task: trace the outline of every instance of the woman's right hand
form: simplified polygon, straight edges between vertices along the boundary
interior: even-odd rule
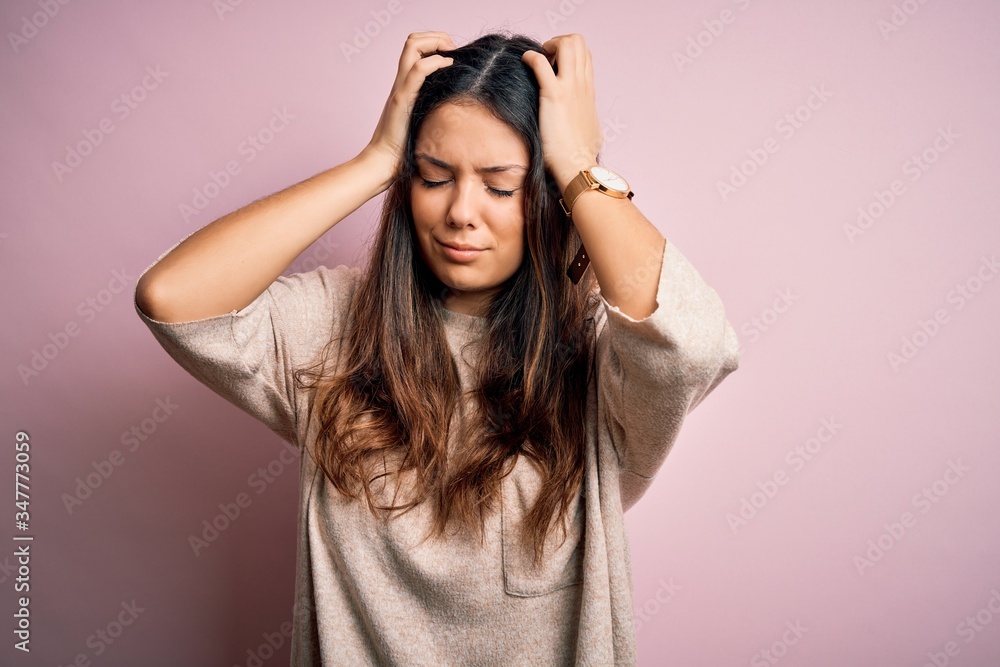
[[[453,58],[444,57],[438,54],[428,55],[438,50],[452,50],[457,48],[451,37],[446,33],[432,31],[412,33],[407,37],[400,59],[397,74],[388,98],[371,140],[361,152],[383,166],[387,184],[399,173],[406,144],[409,119],[416,96],[426,77],[431,73],[453,63]]]

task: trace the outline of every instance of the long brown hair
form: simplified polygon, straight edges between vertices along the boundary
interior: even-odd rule
[[[586,396],[593,351],[593,315],[598,303],[592,270],[576,285],[565,274],[580,237],[558,205],[559,190],[544,167],[538,124],[538,83],[520,57],[525,50],[543,51],[537,42],[526,37],[489,34],[445,54],[454,58],[453,64],[428,75],[414,104],[402,170],[385,195],[379,226],[345,326],[341,370],[330,367],[340,340],[330,341],[320,362],[296,372],[297,383],[314,391],[314,407],[321,426],[312,454],[328,479],[341,493],[358,500],[363,492],[371,511],[405,512],[431,497],[436,502],[433,528],[427,537],[443,534],[452,519],[465,529],[483,528],[483,518],[498,499],[502,481],[521,454],[536,463],[541,482],[540,495],[522,523],[522,542],[534,546],[534,563],[538,564],[551,525],[562,525],[583,480]],[[524,188],[524,260],[487,307],[475,374],[475,419],[467,419],[450,461],[447,446],[451,417],[460,403],[458,370],[451,356],[435,300],[443,298],[447,289],[431,272],[417,250],[409,197],[414,172],[414,143],[423,119],[442,103],[459,100],[478,102],[517,132],[529,147],[530,165]],[[377,506],[370,484],[381,476],[412,472],[414,495],[408,503]],[[391,470],[387,460],[399,461]]]

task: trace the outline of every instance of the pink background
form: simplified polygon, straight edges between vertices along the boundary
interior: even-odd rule
[[[1,553],[3,665],[67,665],[80,654],[100,665],[287,665],[294,564],[297,467],[281,463],[279,438],[195,381],[166,356],[132,310],[132,289],[140,272],[183,236],[236,208],[354,156],[371,135],[391,83],[408,32],[444,29],[460,43],[503,27],[539,38],[582,32],[594,56],[599,110],[608,130],[602,161],[630,179],[638,206],[719,291],[744,347],[743,366],[692,414],[651,490],[627,516],[633,562],[640,665],[1000,665],[1000,586],[998,366],[998,229],[1000,6],[991,0],[863,1],[719,0],[708,3],[615,3],[513,0],[476,6],[463,2],[196,1],[156,3],[15,1],[0,8],[3,152],[0,266],[4,303],[2,386],[4,532],[8,540]],[[31,441],[31,655],[12,650],[14,596],[13,440],[22,428]],[[377,219],[373,200],[299,257],[292,270],[359,262]],[[243,491],[253,503],[196,557],[187,539]],[[120,463],[89,497],[68,510],[64,498],[113,455]],[[232,160],[240,170],[187,221],[180,211]],[[86,155],[69,171],[52,166],[81,142]],[[292,115],[276,134],[264,132],[276,109]],[[367,28],[373,36],[349,57],[341,49]],[[263,488],[249,479],[268,464],[276,474]],[[119,615],[128,624],[109,645],[96,638],[101,628],[117,634]],[[240,144],[260,132],[269,142],[252,151]],[[859,206],[878,215],[856,228]]]

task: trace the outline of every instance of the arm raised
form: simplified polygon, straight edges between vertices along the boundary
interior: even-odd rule
[[[226,215],[189,236],[143,273],[136,286],[136,303],[146,315],[161,322],[182,322],[206,318],[242,309],[265,291],[310,244],[371,198],[386,190],[400,170],[411,106],[426,76],[453,61],[432,52],[455,47],[449,35],[441,32],[411,33],[404,46],[396,78],[371,141],[357,156],[348,161]]]

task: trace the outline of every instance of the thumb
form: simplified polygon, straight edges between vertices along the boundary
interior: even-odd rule
[[[536,51],[528,50],[522,54],[522,62],[526,64],[531,68],[535,75],[541,88],[545,88],[551,85],[555,82],[555,74],[550,63],[545,55]]]

